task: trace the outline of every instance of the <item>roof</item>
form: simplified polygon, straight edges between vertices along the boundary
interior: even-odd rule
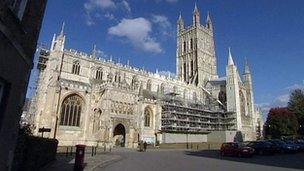
[[[213,85],[226,85],[226,77],[222,77],[212,80],[210,80],[209,83]]]

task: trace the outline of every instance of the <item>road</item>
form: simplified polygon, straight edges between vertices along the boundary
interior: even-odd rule
[[[221,157],[220,158],[219,152],[215,150],[194,151],[180,150],[149,150],[146,152],[139,152],[131,150],[119,150],[112,153],[123,156],[121,160],[103,167],[97,167],[95,171],[166,171],[203,171],[239,171],[237,170],[244,171],[289,171],[304,170],[304,153],[292,154],[280,154],[272,156],[255,156],[252,158]]]

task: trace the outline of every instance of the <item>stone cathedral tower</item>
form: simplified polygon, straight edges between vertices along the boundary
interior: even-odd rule
[[[189,84],[193,84],[199,86],[205,86],[208,81],[214,79],[218,78],[217,71],[217,65],[215,51],[213,33],[213,28],[211,18],[209,13],[207,14],[206,23],[205,25],[201,25],[200,20],[200,14],[199,10],[195,4],[193,15],[193,24],[189,27],[185,28],[184,22],[182,17],[180,13],[180,15],[177,24],[177,73],[178,78]]]

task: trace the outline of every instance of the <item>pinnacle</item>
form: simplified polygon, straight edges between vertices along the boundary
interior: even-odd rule
[[[229,56],[228,61],[228,65],[234,65],[233,56],[232,58],[231,49],[229,46],[228,50]]]

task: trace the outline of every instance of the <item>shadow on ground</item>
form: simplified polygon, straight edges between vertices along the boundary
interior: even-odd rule
[[[261,155],[256,155],[251,158],[247,158],[229,157],[224,157],[220,156],[220,151],[218,150],[201,150],[199,151],[185,151],[185,154],[194,156],[212,158],[220,160],[234,161],[237,162],[249,163],[261,165],[273,166],[287,168],[300,169],[304,170],[304,163],[303,165],[304,157],[304,152],[295,154],[285,154],[267,155],[259,156]]]

